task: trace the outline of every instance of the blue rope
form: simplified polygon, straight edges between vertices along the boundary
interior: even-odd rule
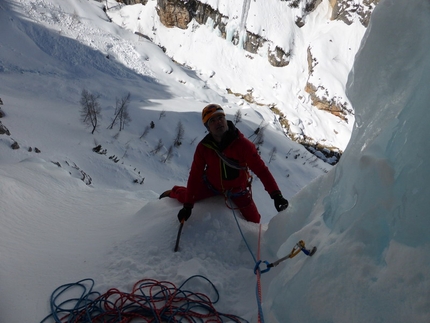
[[[233,207],[231,207],[234,217],[240,233],[242,237],[242,238],[246,245],[253,259],[256,264],[258,263],[256,258],[249,245],[246,239],[245,238],[239,223],[235,212]],[[231,201],[229,198],[230,206],[232,206]]]
[[[45,322],[51,315],[55,322],[62,322],[58,316],[58,314],[63,312],[68,313],[73,313],[81,310],[89,306],[93,302],[93,298],[95,299],[101,295],[97,292],[93,292],[94,280],[90,279],[84,279],[74,283],[65,284],[55,289],[51,296],[50,306],[51,310],[51,314],[41,321],[41,323]],[[68,299],[57,304],[58,299],[68,290],[77,287],[82,290],[81,294],[78,298],[74,298]],[[89,282],[90,286],[89,288],[84,284]],[[67,306],[71,304],[71,307]]]
[[[73,283],[65,284],[59,287],[51,294],[50,303],[51,313],[40,322],[44,323],[51,318],[57,323],[91,323],[95,322],[114,323],[121,322],[125,319],[139,318],[151,322],[213,322],[215,318],[217,322],[239,322],[250,323],[244,319],[235,315],[216,312],[213,306],[220,299],[218,291],[212,282],[204,276],[194,275],[183,282],[179,288],[168,282],[159,283],[153,280],[143,280],[135,284],[133,294],[123,293],[113,288],[103,295],[93,290],[94,280],[89,278]],[[183,289],[185,284],[195,278],[200,278],[206,280],[215,292],[216,298],[212,300],[204,294],[196,293]],[[79,296],[67,299],[65,293],[77,288],[81,290]],[[160,308],[154,308],[155,303],[165,306]],[[157,293],[151,294],[155,286]],[[150,291],[150,295],[146,295],[145,290]],[[109,298],[114,298],[112,302]]]

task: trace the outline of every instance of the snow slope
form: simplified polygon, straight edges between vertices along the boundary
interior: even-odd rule
[[[220,201],[197,206],[184,231],[182,253],[173,255],[172,250],[178,227],[176,215],[181,205],[174,201],[158,201],[158,194],[176,184],[185,185],[197,140],[206,134],[200,118],[202,108],[209,102],[221,103],[231,120],[240,108],[243,120],[237,126],[254,141],[254,132],[259,126],[264,128],[264,144],[260,146],[262,157],[268,162],[273,148],[277,147],[277,155],[269,164],[287,198],[292,197],[309,182],[333,168],[286,138],[271,112],[212,89],[192,71],[177,65],[154,44],[140,38],[110,22],[102,10],[102,3],[91,1],[6,1],[1,3],[0,36],[0,68],[2,109],[6,115],[1,121],[12,134],[0,136],[1,201],[0,208],[3,224],[1,228],[1,295],[9,295],[0,302],[1,322],[41,320],[49,311],[49,295],[57,286],[91,276],[96,282],[96,288],[102,291],[114,286],[126,290],[143,277],[171,280],[177,283],[197,271],[207,275],[222,292],[220,311],[237,313],[248,312],[248,306],[254,306],[253,286],[247,283],[253,276],[252,259],[236,227],[231,211]],[[102,110],[101,125],[93,136],[80,120],[79,101],[83,88],[98,96]],[[129,109],[132,120],[125,130],[107,129],[113,116],[116,100],[128,93],[132,94]],[[254,179],[254,196],[265,224],[277,213],[259,180]],[[183,143],[168,162],[164,162],[179,120],[185,128]],[[242,222],[245,231],[254,239],[258,228]],[[200,240],[208,241],[199,248],[185,248]],[[159,153],[152,152],[161,138],[164,146]],[[97,154],[91,150],[99,144],[107,154]],[[141,137],[152,120],[156,127]],[[15,141],[21,146],[17,151],[10,148]],[[219,244],[220,237],[229,237],[224,244]],[[219,249],[208,251],[210,245],[218,245]]]

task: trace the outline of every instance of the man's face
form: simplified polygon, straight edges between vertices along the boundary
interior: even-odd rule
[[[217,115],[213,117],[208,121],[208,128],[210,133],[215,137],[221,137],[228,129],[227,121],[224,115]]]

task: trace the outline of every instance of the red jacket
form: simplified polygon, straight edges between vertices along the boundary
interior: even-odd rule
[[[231,121],[228,121],[229,129],[223,137],[222,142],[218,144],[213,139],[210,133],[197,145],[187,184],[187,193],[186,204],[193,204],[195,201],[194,196],[203,178],[206,177],[207,182],[217,191],[223,195],[227,190],[236,193],[241,192],[247,188],[249,178],[247,169],[250,169],[261,181],[269,194],[279,190],[278,186],[275,180],[259,154],[254,144],[243,135],[234,125]]]

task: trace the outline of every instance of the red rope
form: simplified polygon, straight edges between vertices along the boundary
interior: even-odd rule
[[[261,275],[260,270],[257,270],[257,274],[256,272],[257,278],[257,284],[259,301],[260,305],[262,303],[262,299],[261,282]],[[257,259],[261,259],[260,256],[260,250],[261,232],[261,225],[260,223],[259,228],[258,242],[257,255]],[[261,323],[262,321],[262,319],[260,311],[258,311],[258,322]]]
[[[225,318],[230,322],[245,322],[247,321],[235,315],[219,313],[214,307],[219,298],[218,292],[213,284],[203,276],[192,276],[178,288],[173,283],[165,281],[158,281],[151,279],[143,279],[134,284],[131,293],[125,293],[115,288],[110,289],[102,295],[91,291],[79,299],[73,298],[58,305],[53,303],[51,307],[57,309],[51,313],[57,323],[129,323],[136,318],[148,323],[159,322],[188,322],[223,323]],[[196,293],[181,289],[188,280],[198,277],[205,279],[212,285],[218,297],[213,301],[203,293]],[[55,293],[56,298],[74,285],[69,284],[62,288],[57,289]],[[71,309],[65,309],[65,304],[72,304],[76,305]],[[89,299],[95,294],[99,295],[93,300]],[[61,318],[56,314],[64,314]],[[82,281],[77,283],[82,286]],[[43,323],[49,316],[42,321]]]

